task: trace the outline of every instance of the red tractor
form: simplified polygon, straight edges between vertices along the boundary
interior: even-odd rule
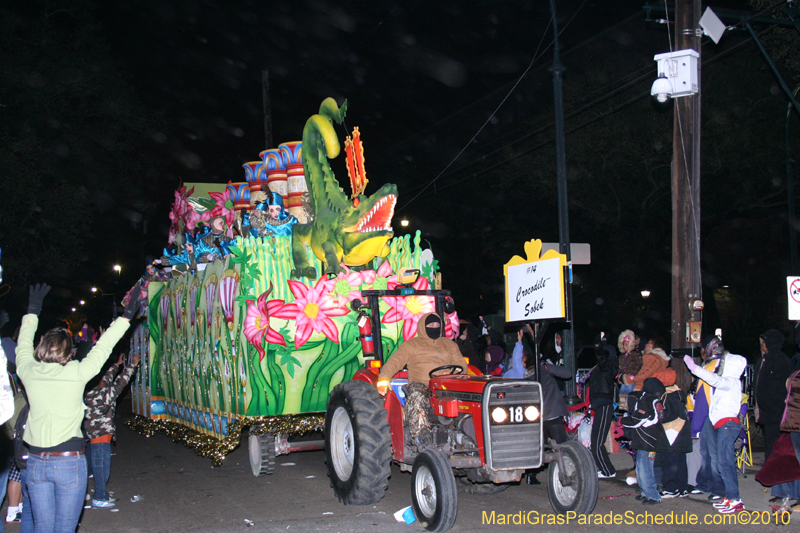
[[[372,333],[362,319],[377,317],[379,298],[388,296],[429,295],[435,297],[438,315],[452,302],[447,291],[401,289],[362,291],[366,304],[355,301],[353,307],[360,312],[362,341],[373,340],[374,358],[350,380],[337,385],[330,394],[325,423],[325,436],[327,468],[336,497],[344,504],[372,504],[381,499],[388,485],[392,460],[412,475],[411,492],[414,515],[428,531],[446,531],[453,526],[457,513],[457,495],[459,483],[468,492],[488,494],[500,492],[519,480],[525,471],[548,463],[548,496],[553,509],[558,512],[592,513],[598,494],[598,479],[592,455],[579,442],[570,441],[560,445],[542,442],[541,387],[538,382],[461,374],[461,367],[441,367],[431,372],[430,388],[431,400],[429,415],[433,438],[431,444],[419,444],[411,439],[405,422],[403,385],[407,382],[405,370],[396,375],[386,396],[381,398],[376,389],[379,369],[383,359],[379,324],[372,323]]]

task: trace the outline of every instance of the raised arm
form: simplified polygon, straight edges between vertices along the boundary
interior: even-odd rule
[[[33,342],[36,331],[38,327],[38,316],[42,309],[44,297],[50,292],[50,287],[46,284],[37,284],[29,288],[29,301],[27,313],[22,320],[16,353],[17,358],[16,362],[18,375],[23,378],[30,366],[35,363]]]
[[[79,374],[82,380],[88,381],[98,373],[116,344],[122,337],[130,326],[130,321],[134,316],[140,305],[139,300],[141,292],[141,286],[137,283],[130,293],[128,302],[123,313],[123,316],[117,319],[103,334],[84,360],[79,363]]]

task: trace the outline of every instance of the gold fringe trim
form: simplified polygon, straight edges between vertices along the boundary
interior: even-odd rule
[[[178,423],[165,420],[154,420],[136,414],[124,422],[128,428],[146,437],[150,437],[158,432],[164,433],[174,441],[192,449],[200,456],[210,458],[214,466],[221,466],[225,456],[236,448],[240,444],[242,429],[249,426],[251,434],[282,433],[293,435],[301,435],[315,431],[321,431],[324,426],[325,414],[279,415],[237,418],[228,425],[228,435],[221,440]]]

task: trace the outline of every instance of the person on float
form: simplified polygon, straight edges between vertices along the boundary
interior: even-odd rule
[[[230,247],[233,243],[234,238],[229,236],[226,231],[224,217],[213,217],[209,222],[196,237],[195,256],[198,263],[209,263],[219,258],[223,258],[231,253]]]
[[[267,235],[264,224],[267,216],[269,204],[265,201],[259,201],[252,207],[251,211],[243,214],[242,219],[240,232],[242,236],[247,237],[259,238]]]
[[[400,345],[380,371],[377,387],[378,392],[382,397],[387,394],[391,380],[396,373],[406,367],[408,371],[408,390],[405,401],[406,416],[411,437],[423,445],[432,442],[427,411],[430,406],[429,375],[432,370],[442,366],[449,365],[460,367],[465,375],[468,371],[468,366],[455,342],[444,337],[441,319],[436,313],[427,313],[420,318],[416,336]]]
[[[55,328],[45,333],[34,350],[33,343],[44,298],[51,289],[46,283],[30,287],[28,313],[23,317],[17,351],[17,371],[26,389],[30,407],[23,438],[29,449],[27,465],[26,485],[29,490],[36,532],[74,533],[83,508],[87,482],[87,471],[81,427],[84,416],[83,394],[86,383],[98,374],[114,347],[128,329],[138,305],[140,286],[136,285],[122,316],[109,327],[83,361],[72,361],[72,337],[66,328]]]
[[[296,217],[290,214],[285,210],[282,196],[276,192],[272,192],[267,196],[268,206],[268,215],[265,221],[265,230],[275,235],[292,236],[293,226],[299,221]]]
[[[185,233],[185,244],[181,253],[172,253],[169,249],[165,248],[161,260],[155,260],[163,266],[178,267],[184,269],[196,270],[198,261],[198,255],[196,246],[197,241],[191,233]],[[186,265],[184,268],[180,265]]]
[[[242,231],[243,235],[257,238],[275,235],[286,236],[291,236],[294,224],[298,223],[298,219],[294,216],[285,211],[282,196],[276,192],[268,192],[265,199],[255,204],[250,213],[244,213],[242,221]]]

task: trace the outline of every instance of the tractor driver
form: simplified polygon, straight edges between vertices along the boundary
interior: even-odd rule
[[[447,365],[459,366],[465,374],[469,368],[456,343],[442,335],[442,326],[440,317],[433,312],[422,316],[418,323],[417,335],[404,343],[394,352],[380,372],[377,387],[379,394],[384,397],[388,391],[390,381],[397,372],[406,366],[408,371],[408,388],[405,405],[410,435],[420,443],[430,443],[431,439],[427,411],[430,406],[429,374],[433,369]]]

